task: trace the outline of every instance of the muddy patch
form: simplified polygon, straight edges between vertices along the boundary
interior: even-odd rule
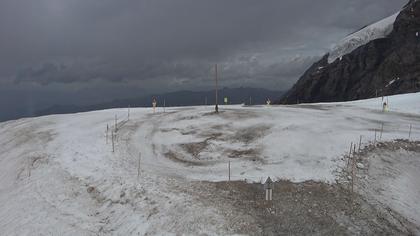
[[[230,120],[244,120],[248,119],[257,118],[259,117],[258,113],[254,112],[250,110],[231,110],[227,109],[226,112],[220,113],[220,117]]]
[[[198,159],[200,153],[207,148],[208,144],[208,139],[205,140],[201,142],[189,143],[181,144],[180,146],[188,153],[193,156],[193,157]]]
[[[263,185],[255,183],[251,184],[243,182],[221,182],[217,183],[201,182],[194,183],[192,187],[188,192],[194,196],[201,203],[216,207],[220,213],[226,217],[229,227],[235,233],[249,235],[409,235],[413,232],[389,219],[392,218],[389,213],[383,212],[378,210],[367,202],[359,195],[351,195],[348,190],[337,185],[332,185],[316,182],[292,183],[288,181],[280,181],[273,184],[273,201],[269,202],[265,201]]]
[[[264,137],[269,130],[270,130],[270,126],[260,125],[262,126],[257,126],[246,128],[241,129],[236,132],[231,138],[231,140],[244,143],[245,144],[249,144],[260,138]]]
[[[234,159],[245,159],[250,161],[257,162],[264,164],[265,162],[263,158],[261,158],[261,152],[260,150],[255,148],[250,148],[252,149],[236,150],[228,150],[225,152],[228,157]]]
[[[331,110],[335,107],[333,106],[317,105],[295,105],[297,106],[292,106],[290,107],[297,108],[301,108],[314,110],[327,111]]]
[[[170,160],[171,160],[178,163],[183,164],[187,166],[202,166],[207,164],[202,162],[190,160],[184,159],[182,155],[177,153],[173,151],[169,151],[165,153],[164,156]]]

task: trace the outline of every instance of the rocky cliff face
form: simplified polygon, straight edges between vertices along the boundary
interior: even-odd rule
[[[285,94],[279,102],[283,104],[292,104],[306,102],[322,102],[345,101],[369,98],[377,96],[390,95],[420,91],[420,0],[411,0],[402,10],[396,18],[391,33],[384,38],[380,38],[372,40],[348,53],[339,57],[332,61],[328,54],[309,68],[293,87],[292,89]]]

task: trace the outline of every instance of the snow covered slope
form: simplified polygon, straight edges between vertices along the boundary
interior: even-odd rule
[[[197,181],[223,181],[228,179],[228,163],[231,163],[231,180],[261,181],[270,176],[274,179],[289,179],[296,182],[311,180],[334,182],[338,168],[344,164],[341,157],[348,152],[351,142],[358,143],[361,134],[363,144],[373,140],[375,132],[384,124],[382,141],[408,137],[408,126],[412,124],[411,138],[420,139],[420,93],[389,97],[390,112],[382,113],[381,98],[348,103],[308,104],[293,106],[258,106],[252,107],[222,106],[220,115],[214,115],[211,107],[187,107],[160,109],[155,113],[146,108],[133,108],[127,121],[127,109],[116,109],[65,115],[55,115],[0,123],[0,212],[0,235],[96,235],[191,234],[228,235],[241,230],[243,225],[230,222],[249,222],[245,215],[235,215],[226,210],[224,205],[209,204],[205,199],[213,193]],[[112,130],[115,114],[119,120],[115,141],[115,152],[112,152],[111,132],[106,133],[107,124]]]
[[[390,34],[393,29],[393,25],[396,19],[400,12],[397,13],[377,22],[362,29],[354,33],[349,35],[343,39],[336,45],[334,47],[330,53],[329,52],[328,62],[331,63],[345,55],[350,53],[357,48],[371,41],[379,38],[383,38]]]

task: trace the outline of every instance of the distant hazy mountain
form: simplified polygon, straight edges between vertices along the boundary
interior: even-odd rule
[[[174,106],[186,106],[203,105],[207,104],[210,105],[215,103],[215,97],[214,90],[211,91],[180,91],[163,94],[160,94],[135,98],[116,100],[109,102],[86,106],[66,105],[55,105],[43,110],[40,110],[35,113],[38,116],[54,114],[63,114],[96,110],[115,108],[121,108],[130,106],[133,107],[150,107],[154,96],[158,102],[158,106],[163,106],[164,100],[167,107]],[[228,104],[239,104],[244,103],[248,105],[251,103],[252,105],[265,104],[267,99],[274,100],[283,95],[283,92],[257,88],[224,88],[219,90],[219,104],[223,104],[226,96],[228,99]]]

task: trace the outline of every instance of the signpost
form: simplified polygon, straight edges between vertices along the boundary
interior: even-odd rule
[[[264,184],[265,194],[265,200],[268,201],[272,201],[272,196],[273,182],[269,176]]]
[[[152,104],[153,108],[153,112],[154,114],[156,109],[157,103],[156,98],[153,98]]]

